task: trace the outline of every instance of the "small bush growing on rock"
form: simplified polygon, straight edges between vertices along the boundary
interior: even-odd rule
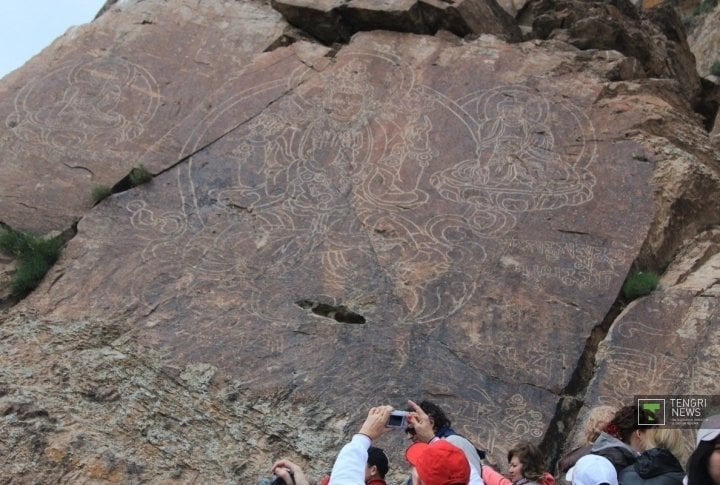
[[[92,199],[94,204],[97,204],[108,197],[112,194],[112,190],[110,187],[103,185],[95,185],[92,190]]]
[[[20,298],[25,296],[38,286],[47,272],[58,259],[61,251],[62,243],[58,237],[48,238],[37,237],[30,234],[0,227],[0,251],[17,259],[17,268],[12,278],[10,289],[13,296]]]
[[[0,228],[0,251],[9,256],[16,257],[21,251],[23,247],[27,245],[27,235],[10,229]]]
[[[701,16],[702,15],[706,14],[713,10],[718,4],[718,0],[703,0],[698,8],[698,12]]]
[[[701,19],[703,18],[717,6],[719,0],[703,0],[699,5],[683,18],[683,23],[688,33],[691,33],[698,25]]]
[[[151,181],[153,177],[151,173],[141,164],[131,170],[129,174],[129,178],[133,188]]]
[[[697,17],[693,12],[682,17],[682,21],[686,31],[690,33],[697,27],[698,21]]]
[[[710,69],[710,73],[716,76],[720,77],[720,60],[716,60],[711,66]]]
[[[622,294],[627,301],[631,301],[640,297],[650,294],[658,285],[660,278],[656,273],[648,271],[633,271],[627,278],[622,289]]]

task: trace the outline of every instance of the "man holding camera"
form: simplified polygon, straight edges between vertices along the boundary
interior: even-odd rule
[[[430,421],[434,435],[439,438],[445,439],[462,450],[471,465],[480,472],[482,471],[482,464],[481,460],[485,458],[485,452],[476,448],[469,440],[455,432],[451,427],[451,422],[440,407],[431,401],[425,400],[418,405],[409,400],[411,410],[415,412],[424,411]],[[417,439],[416,431],[412,426],[408,426],[404,431],[408,434],[411,441],[415,442]]]
[[[412,485],[483,485],[478,470],[471,466],[462,450],[446,440],[441,440],[435,436],[430,418],[416,403],[408,401],[414,411],[407,414],[407,420],[416,432],[417,440],[406,451],[406,457],[412,467]],[[393,428],[387,426],[393,412],[393,406],[378,406],[370,409],[367,417],[360,429],[342,449],[337,457],[331,473],[330,485],[364,485],[367,451],[372,442]]]
[[[359,485],[364,484],[365,471],[368,455],[367,451],[375,440],[391,429],[386,424],[393,410],[392,406],[381,406],[371,408],[365,421],[358,432],[341,450],[336,459],[331,472],[330,485]]]

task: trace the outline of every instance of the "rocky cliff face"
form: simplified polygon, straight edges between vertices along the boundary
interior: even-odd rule
[[[519,440],[539,442],[552,460],[573,442],[588,408],[599,403],[624,404],[641,394],[717,393],[720,167],[717,144],[708,134],[715,112],[706,105],[712,81],[701,81],[677,11],[668,5],[643,12],[628,2],[435,2],[173,1],[109,2],[95,21],[70,31],[24,67],[0,81],[2,168],[0,211],[5,226],[34,233],[70,232],[61,258],[34,292],[19,302],[6,294],[1,328],[0,403],[5,482],[255,483],[279,456],[290,457],[319,479],[371,405],[429,398],[446,407],[458,431],[489,451],[491,461],[503,465],[506,451]],[[662,273],[662,283],[652,294],[629,304],[618,295],[632,268]],[[383,437],[397,481],[406,476],[400,434]],[[151,182],[134,187],[127,174],[141,165],[154,176]],[[113,195],[94,205],[90,193],[101,184],[112,188]],[[6,257],[0,278],[11,278],[15,261]]]

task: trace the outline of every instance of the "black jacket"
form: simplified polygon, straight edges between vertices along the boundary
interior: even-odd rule
[[[681,485],[685,474],[681,465],[675,456],[671,454],[668,450],[661,448],[655,448],[646,451],[640,455],[635,463],[623,469],[618,476],[618,481],[620,485]]]

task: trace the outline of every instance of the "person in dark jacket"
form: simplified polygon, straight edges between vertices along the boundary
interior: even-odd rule
[[[646,432],[645,442],[648,449],[641,454],[635,463],[622,470],[618,477],[619,483],[623,485],[682,485],[684,475],[684,471],[677,457],[682,451],[682,435],[680,430],[672,428],[651,428]]]
[[[616,407],[608,405],[599,405],[590,409],[585,420],[583,428],[584,432],[582,443],[564,455],[559,461],[557,466],[559,474],[564,474],[582,457],[590,453],[592,449],[592,445],[606,426],[612,419],[617,411]]]
[[[647,411],[640,409],[635,405],[629,405],[619,409],[592,446],[591,453],[607,458],[614,466],[619,477],[622,470],[635,463],[640,454],[646,449],[645,436],[649,426],[639,426],[639,422],[645,423],[649,421]]]
[[[697,434],[697,445],[695,449],[688,460],[687,469],[688,473],[687,478],[687,485],[720,485],[720,414],[716,414],[708,417],[704,420]]]

